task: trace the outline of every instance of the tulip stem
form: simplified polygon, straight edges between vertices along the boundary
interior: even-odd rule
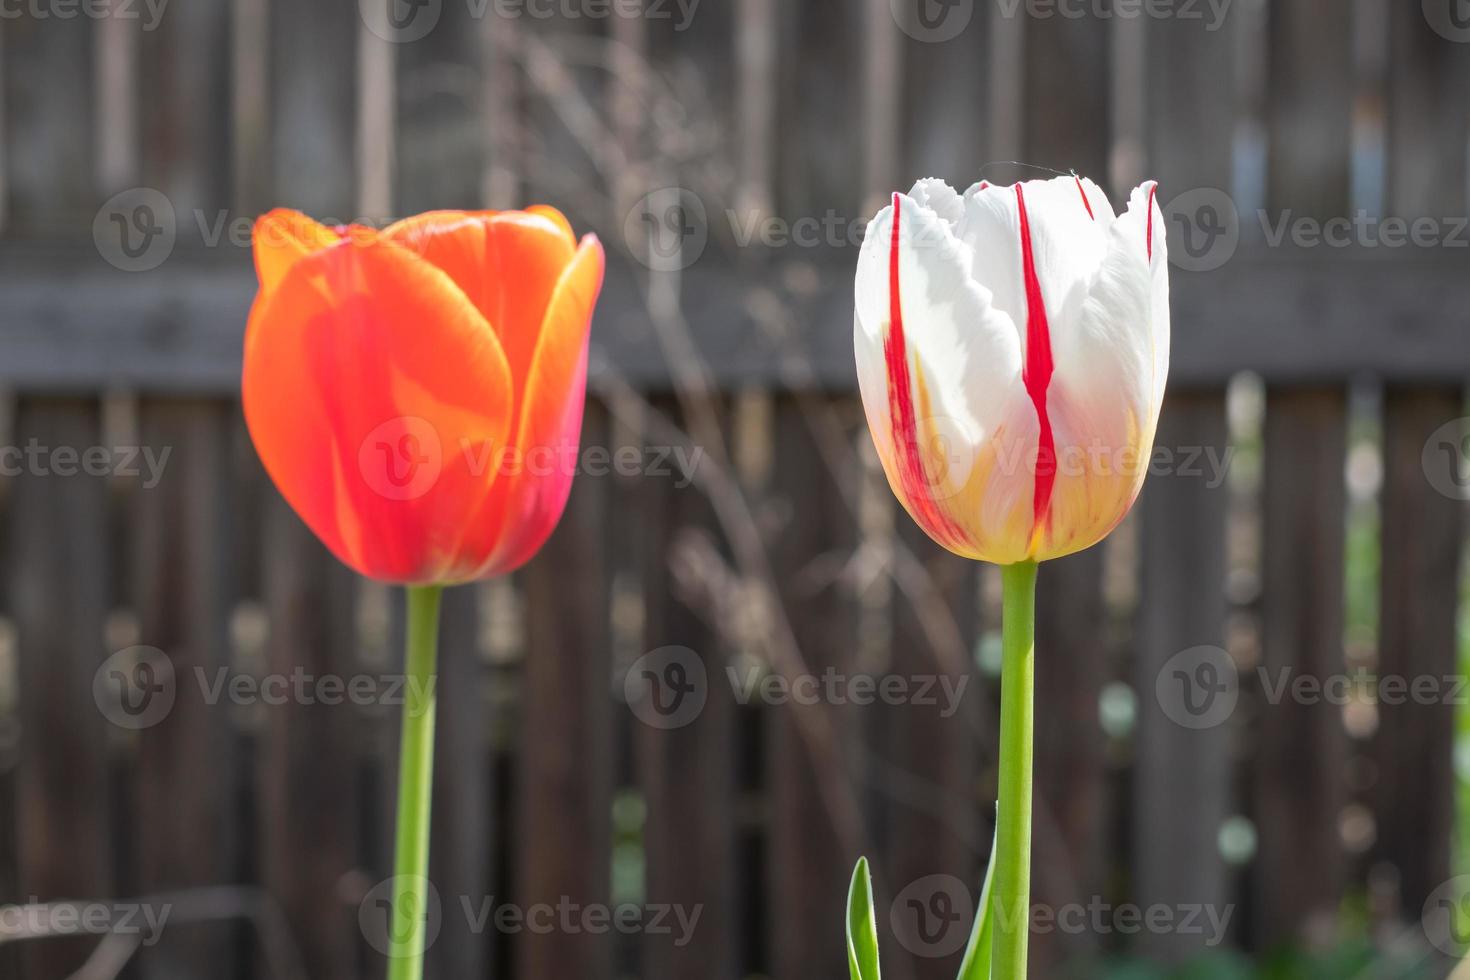
[[[394,877],[392,883],[392,915],[387,933],[389,956],[388,980],[419,980],[422,976],[429,894],[428,869],[436,700],[436,668],[439,615],[442,586],[410,586],[406,590],[406,677],[399,764]]]
[[[997,828],[992,915],[995,922],[996,936],[992,959],[994,980],[1026,980],[1029,930],[1034,717],[1034,655],[1036,562],[1028,561],[1003,567],[1003,636],[1002,699]]]

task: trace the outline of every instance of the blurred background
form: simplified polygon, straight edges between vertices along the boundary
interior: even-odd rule
[[[864,226],[888,193],[924,176],[999,183],[1075,169],[1107,186],[1117,207],[1140,179],[1160,179],[1173,268],[1174,368],[1148,484],[1130,519],[1100,548],[1044,566],[1040,584],[1033,978],[1443,978],[1470,939],[1470,695],[1462,573],[1470,466],[1470,234],[1467,230],[1470,4],[1459,0],[16,0],[0,5],[0,978],[338,978],[382,976],[401,665],[401,595],[340,568],[279,499],[255,460],[236,403],[242,329],[253,292],[250,222],[274,204],[366,225],[432,208],[554,203],[609,248],[579,473],[565,520],[543,553],[514,577],[450,592],[444,629],[429,972],[436,978],[790,980],[844,976],[843,899],[856,856],[873,860],[886,977],[952,978],[990,849],[996,774],[999,594],[997,573],[941,553],[898,510],[874,458],[854,386],[851,281]]]

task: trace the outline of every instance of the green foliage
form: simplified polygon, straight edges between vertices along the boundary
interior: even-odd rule
[[[874,912],[871,879],[866,858],[860,858],[855,868],[849,890],[847,922],[847,947],[851,980],[880,980],[878,945]]]
[[[995,862],[992,858],[989,864],[981,891],[975,923],[957,980],[990,980],[992,969],[992,949],[994,929],[994,918],[991,914],[992,890]],[[994,845],[991,854],[995,854]]]

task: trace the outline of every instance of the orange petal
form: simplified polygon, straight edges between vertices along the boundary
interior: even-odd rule
[[[492,561],[478,571],[480,575],[502,574],[516,569],[536,553],[557,524],[564,509],[576,468],[586,390],[588,343],[592,314],[603,280],[605,256],[595,235],[587,235],[554,290],[524,389],[513,453],[487,504],[481,539],[495,541]]]
[[[264,291],[273,290],[294,263],[305,256],[335,244],[340,237],[336,232],[298,211],[278,207],[257,219],[252,232],[253,249],[260,288]]]
[[[532,205],[526,209],[526,213],[542,216],[550,220],[560,228],[571,246],[576,247],[577,239],[570,223],[563,213],[554,207],[547,205]]]
[[[495,332],[447,275],[408,251],[381,240],[350,239],[297,260],[273,290],[260,292],[249,319],[242,386],[243,407],[251,436],[268,473],[291,506],[338,557],[364,575],[385,581],[423,583],[461,580],[486,558],[457,551],[465,522],[480,509],[496,478],[492,455],[505,445],[514,407],[511,375]]]
[[[416,252],[450,275],[498,333],[518,390],[523,388],[552,291],[573,255],[575,245],[553,218],[540,214],[510,211],[486,215],[461,212],[433,212],[401,221],[384,230],[384,236]]]

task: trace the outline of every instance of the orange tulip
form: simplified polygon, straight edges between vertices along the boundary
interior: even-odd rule
[[[524,212],[429,212],[376,231],[359,227],[330,229],[295,211],[277,209],[257,220],[253,241],[259,288],[245,337],[242,401],[251,438],[269,475],[294,510],[340,560],[370,578],[405,584],[449,584],[502,574],[526,562],[543,544],[564,510],[575,466],[584,403],[590,318],[603,278],[604,254],[594,235],[577,240],[567,220],[553,208],[534,207]]]

